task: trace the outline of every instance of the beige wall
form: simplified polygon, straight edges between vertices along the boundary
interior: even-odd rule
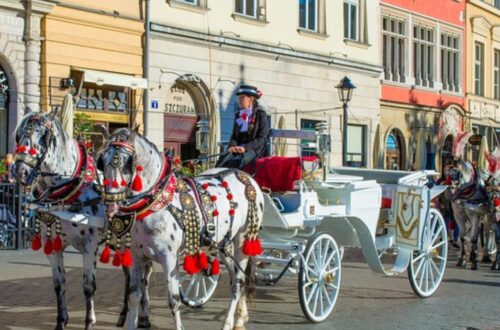
[[[115,0],[111,1],[89,0],[73,0],[69,1],[61,1],[62,5],[55,7],[52,13],[44,18],[43,27],[43,34],[45,38],[42,47],[42,78],[41,82],[42,92],[42,109],[47,110],[49,106],[49,77],[65,78],[70,76],[71,67],[77,67],[119,73],[141,77],[143,72],[142,67],[142,38],[144,26],[141,20],[139,2],[134,0]],[[51,88],[50,93],[65,93],[68,91]],[[135,104],[139,103],[141,91],[136,91]],[[112,16],[113,10],[117,11],[117,17]]]

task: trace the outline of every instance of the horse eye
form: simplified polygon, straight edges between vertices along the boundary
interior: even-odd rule
[[[96,167],[100,172],[104,171],[104,161],[102,155],[98,156],[96,163]]]

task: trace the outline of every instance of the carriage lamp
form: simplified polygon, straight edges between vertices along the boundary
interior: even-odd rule
[[[331,150],[331,141],[329,127],[326,121],[322,121],[317,123],[315,127],[316,133],[315,141],[317,154],[319,155],[323,166],[323,181],[327,180],[326,179],[326,171],[327,165],[325,162],[326,159]]]
[[[207,120],[203,119],[198,121],[197,125],[198,129],[196,133],[196,149],[202,154],[208,154],[209,148],[209,124]]]
[[[343,104],[343,118],[342,141],[342,160],[343,166],[347,166],[347,138],[348,116],[348,103],[351,99],[353,91],[356,87],[346,75],[336,87],[338,90],[340,100]]]

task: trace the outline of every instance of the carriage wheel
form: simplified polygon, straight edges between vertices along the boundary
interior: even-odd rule
[[[408,273],[411,286],[414,291],[418,296],[423,298],[431,296],[438,288],[443,278],[446,269],[447,253],[447,235],[445,223],[440,213],[436,209],[431,209],[421,234],[422,249],[414,251],[409,264]]]
[[[318,323],[327,319],[332,312],[336,302],[340,288],[341,276],[341,256],[337,245],[333,237],[327,233],[318,233],[315,237],[308,242],[304,254],[304,258],[301,263],[299,275],[298,288],[301,308],[304,314],[311,322]]]
[[[215,291],[219,280],[220,275],[213,276],[209,276],[204,273],[206,272],[201,272],[192,276],[186,274],[181,272],[180,281],[180,289],[181,301],[187,306],[193,308],[198,308],[202,306],[211,298]]]

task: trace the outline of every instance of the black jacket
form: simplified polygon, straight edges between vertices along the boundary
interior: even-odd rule
[[[248,150],[254,150],[259,157],[263,152],[264,152],[268,138],[270,129],[268,120],[266,112],[260,108],[254,109],[252,116],[254,123],[250,122],[248,134],[249,134],[249,142],[244,146]],[[229,143],[229,147],[236,146],[242,144],[240,136],[240,126],[235,122],[239,117],[239,111],[235,115],[232,134]]]

